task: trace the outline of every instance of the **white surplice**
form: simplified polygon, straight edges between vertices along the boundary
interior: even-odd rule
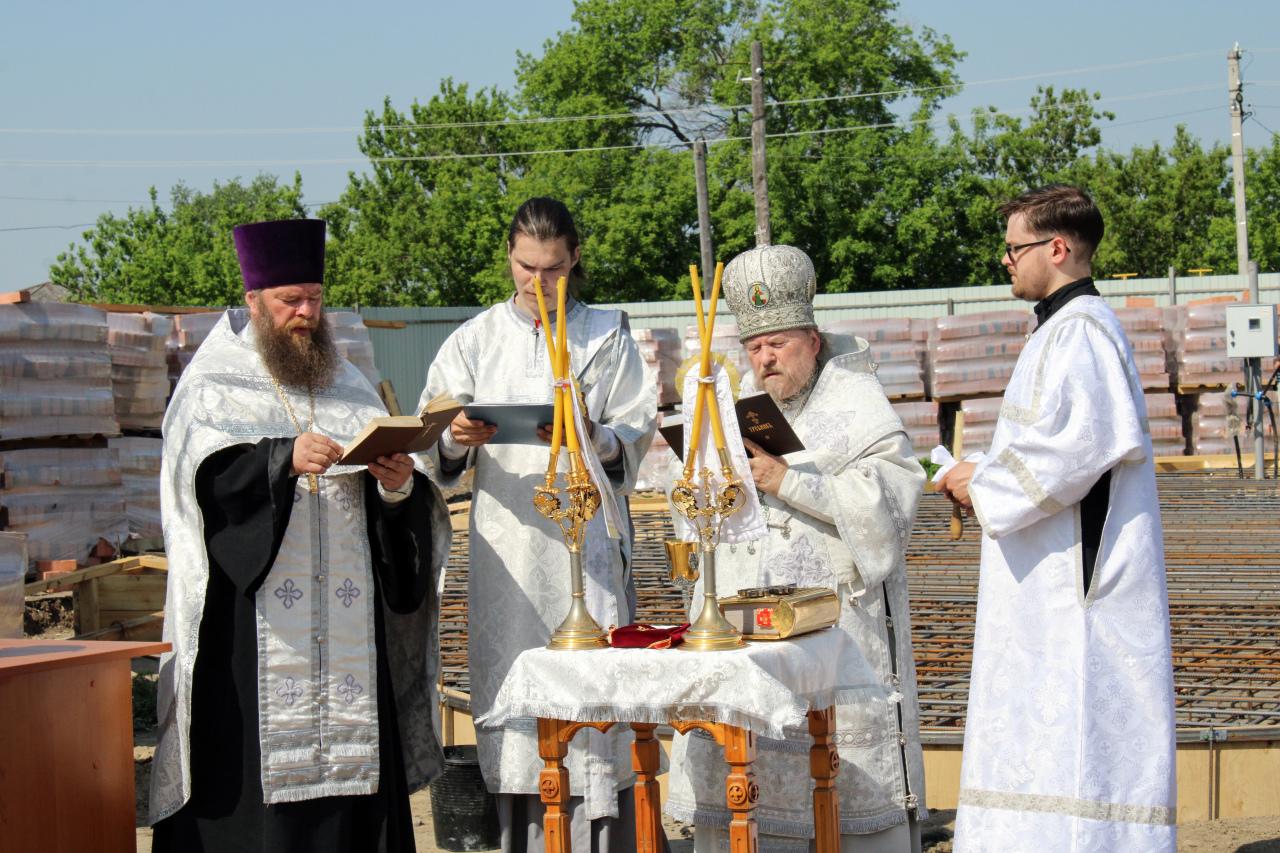
[[[855,848],[869,836],[907,823],[913,813],[926,817],[917,689],[912,649],[905,554],[926,479],[897,416],[876,379],[866,340],[832,335],[836,355],[824,364],[808,398],[783,405],[783,412],[807,449],[786,456],[789,467],[777,495],[763,495],[765,535],[757,541],[721,545],[716,551],[718,592],[727,596],[742,588],[778,584],[831,588],[842,603],[836,630],[847,633],[874,669],[879,685],[893,701],[875,699],[836,708],[836,741],[839,754],[840,830]],[[814,827],[808,732],[804,726],[787,730],[782,738],[758,737],[754,771],[761,790],[755,816],[760,828],[760,852],[807,850]],[[696,826],[695,851],[715,851],[724,833],[703,831],[728,827],[732,816],[725,803],[723,749],[696,731],[674,739],[667,814]],[[669,482],[682,469],[674,455],[668,470]],[[747,376],[742,394],[755,393],[754,377]],[[701,579],[692,600],[701,601]]]
[[[1099,297],[1083,296],[1064,306],[1030,337],[1008,386],[989,455],[975,468],[969,489],[983,533],[977,620],[955,840],[955,851],[1168,851],[1176,849],[1175,744],[1173,686],[1162,531],[1144,397],[1128,340],[1112,309]],[[1090,588],[1084,589],[1080,501],[1107,470],[1111,471],[1108,509]]]
[[[428,454],[440,484],[451,487],[466,467],[474,467],[468,584],[468,657],[472,710],[477,719],[487,713],[515,658],[526,649],[545,646],[570,606],[569,557],[560,529],[534,509],[535,486],[544,483],[550,446],[540,445],[487,445],[469,451],[459,463],[442,460],[439,445]],[[627,591],[630,579],[631,532],[626,500],[656,429],[656,384],[628,330],[624,312],[597,310],[576,302],[567,311],[571,369],[585,396],[589,417],[598,427],[597,445],[620,511],[619,538],[609,538],[600,512],[589,522],[583,554],[588,610],[604,628],[633,621]],[[545,338],[540,328],[509,299],[467,322],[447,339],[430,368],[422,403],[444,391],[459,400],[551,402],[553,385]],[[617,726],[606,736],[591,731],[571,742],[567,763],[571,794],[588,796],[588,818],[617,815],[616,791],[634,784],[630,755],[631,731]],[[476,733],[483,776],[494,793],[537,794],[542,762],[537,753],[536,720],[527,717],[496,727],[478,726]],[[567,469],[567,453],[560,453],[561,476]]]

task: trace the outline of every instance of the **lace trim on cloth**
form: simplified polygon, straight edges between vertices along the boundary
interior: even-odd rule
[[[562,704],[524,701],[517,704],[520,717],[557,719],[575,722],[664,723],[668,721],[701,721],[722,723],[753,731],[776,740],[783,740],[783,730],[776,720],[768,719],[737,707],[713,705],[673,705],[661,703],[636,703],[624,705],[611,703],[583,705],[571,709]],[[813,709],[820,710],[833,706],[861,704],[886,699],[883,691],[876,687],[842,687],[819,692],[808,698]],[[477,720],[479,728],[503,728],[509,726],[514,718],[491,713]]]
[[[1001,452],[997,458],[1014,476],[1024,491],[1038,509],[1049,515],[1053,515],[1064,509],[1064,505],[1050,496],[1044,488],[1036,479],[1028,467],[1009,447]]]
[[[1177,807],[1148,806],[1096,801],[1056,795],[1016,793],[967,788],[962,788],[959,795],[959,805],[983,808],[1056,814],[1100,821],[1170,826],[1177,824]]]

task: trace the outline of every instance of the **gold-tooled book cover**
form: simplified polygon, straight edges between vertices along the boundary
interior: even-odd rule
[[[737,595],[721,599],[718,603],[726,618],[734,628],[740,631],[746,640],[777,640],[786,639],[829,627],[838,621],[840,609],[838,598],[834,592],[826,588],[797,588],[793,586],[775,586],[739,590]]]

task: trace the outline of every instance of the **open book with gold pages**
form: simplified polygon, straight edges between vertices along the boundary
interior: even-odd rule
[[[382,456],[390,456],[396,453],[409,453],[425,451],[433,446],[463,407],[447,393],[442,393],[429,400],[420,416],[391,416],[375,418],[369,422],[345,449],[344,454],[337,464],[354,465],[366,465]]]

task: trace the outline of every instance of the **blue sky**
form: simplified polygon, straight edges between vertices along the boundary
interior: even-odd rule
[[[300,170],[307,202],[334,201],[360,162],[296,165],[309,160],[358,160],[357,135],[365,110],[378,109],[386,96],[399,108],[435,94],[443,76],[479,86],[513,87],[516,50],[533,52],[571,24],[571,0],[335,3],[331,2],[65,2],[6,3],[0,35],[0,292],[43,282],[55,257],[86,229],[45,227],[91,224],[99,214],[141,205],[154,184],[163,200],[177,180],[207,191],[215,181],[273,171],[287,181]],[[1104,98],[1128,98],[1103,105],[1118,117],[1104,133],[1104,145],[1118,150],[1169,138],[1180,121],[1205,141],[1229,139],[1226,52],[1238,41],[1245,49],[1246,100],[1254,104],[1258,121],[1246,124],[1246,144],[1262,145],[1280,125],[1280,3],[1128,2],[1085,0],[1063,5],[963,0],[901,0],[899,19],[946,34],[968,55],[958,70],[969,87],[943,107],[959,115],[989,104],[1005,109],[1024,109],[1038,82],[1100,91]],[[275,134],[196,131],[334,128],[332,132]]]

